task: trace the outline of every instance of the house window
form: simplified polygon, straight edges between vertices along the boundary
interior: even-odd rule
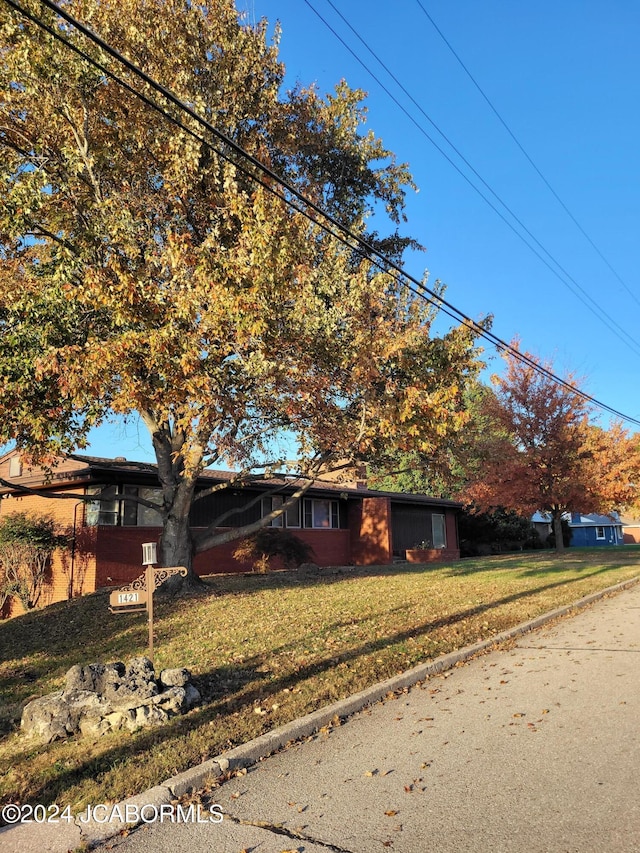
[[[432,518],[433,548],[438,549],[446,548],[446,532],[445,515],[433,513]]]
[[[22,464],[21,460],[19,456],[14,456],[10,458],[9,467],[9,474],[10,478],[17,478],[22,476]]]
[[[604,540],[605,538],[605,530],[604,526],[596,526],[596,539],[600,540]]]
[[[284,514],[272,520],[268,526],[281,528],[286,525],[287,528],[298,528],[301,526],[300,521],[300,505],[297,500]],[[262,517],[268,515],[273,511],[281,508],[287,498],[282,496],[276,495],[262,498]]]
[[[339,508],[338,501],[317,499],[306,499],[304,503],[304,527],[323,529],[335,529],[339,528]]]
[[[162,517],[160,511],[143,505],[138,503],[128,502],[132,509],[128,517],[130,520],[123,521],[126,524],[154,527],[162,526]],[[162,492],[160,488],[146,487],[126,487],[130,493],[137,494],[137,496],[156,504],[162,504]]]
[[[127,499],[128,496],[140,497],[157,503],[161,503],[161,490],[157,488],[148,488],[125,485],[112,485],[108,486],[93,486],[88,489],[88,494],[93,494],[101,498],[89,503],[86,510],[86,526],[149,526],[158,527],[162,525],[160,512]]]
[[[119,523],[120,507],[120,503],[118,499],[118,487],[114,485],[101,487],[97,486],[88,488],[88,494],[99,495],[100,499],[89,503],[86,510],[86,524],[89,526],[117,526]]]

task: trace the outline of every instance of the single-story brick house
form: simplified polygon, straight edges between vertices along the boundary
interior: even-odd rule
[[[156,512],[126,498],[135,495],[153,500],[158,492],[157,472],[154,464],[79,455],[65,456],[47,479],[42,468],[24,466],[17,451],[11,451],[0,458],[0,478],[16,486],[0,485],[0,515],[10,512],[28,512],[53,517],[59,527],[71,536],[72,548],[54,558],[46,604],[87,593],[105,586],[126,584],[141,573],[142,543],[158,540],[161,522]],[[390,564],[421,541],[429,540],[444,560],[459,558],[457,514],[461,504],[426,496],[370,490],[363,481],[343,483],[326,481],[314,483],[304,498],[274,524],[286,527],[312,546],[318,566]],[[209,495],[194,503],[191,520],[193,529],[201,528],[230,509],[241,510],[233,516],[235,525],[247,524],[266,514],[295,487],[282,478],[277,496],[272,493],[275,480],[228,488]],[[237,562],[233,555],[238,543],[233,542],[196,555],[195,568],[198,574],[247,571],[251,566]],[[199,485],[202,489],[233,479],[232,473],[212,470],[202,475]],[[101,501],[87,502],[80,498],[95,494]],[[21,492],[18,486],[37,490],[38,494]],[[67,498],[46,497],[54,492]]]

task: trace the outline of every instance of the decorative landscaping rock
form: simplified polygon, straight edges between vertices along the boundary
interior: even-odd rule
[[[63,691],[58,691],[34,700],[25,706],[22,717],[21,726],[25,732],[28,732],[31,736],[48,741],[66,737],[71,733],[70,716],[69,706],[63,697]]]
[[[168,687],[178,686],[181,687],[185,686],[191,679],[191,674],[189,670],[185,668],[176,668],[174,669],[166,669],[161,671],[159,678],[161,685]]]
[[[169,718],[184,713],[201,701],[200,693],[191,682],[191,673],[185,668],[163,670],[157,682],[153,665],[147,657],[137,657],[125,664],[121,662],[106,664],[94,663],[84,666],[76,665],[67,672],[65,689],[34,700],[25,706],[20,726],[25,735],[49,742],[78,733],[86,736],[97,737],[108,732],[125,728],[132,732],[140,728],[166,723]]]

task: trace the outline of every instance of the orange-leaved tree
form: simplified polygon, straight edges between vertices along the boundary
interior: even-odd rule
[[[494,394],[485,397],[486,411],[495,426],[486,432],[491,445],[483,455],[483,462],[464,492],[464,497],[485,509],[501,506],[529,515],[539,510],[550,514],[557,550],[563,550],[561,516],[570,511],[607,513],[636,505],[640,468],[640,450],[638,436],[631,436],[617,422],[607,430],[590,422],[591,408],[588,400],[577,393],[579,386],[573,375],[565,376],[565,384],[560,384],[550,376],[552,364],[542,362],[530,353],[524,353],[526,362],[513,353],[505,352],[506,370],[501,376],[493,376]],[[539,372],[531,362],[548,372]]]
[[[286,203],[292,195],[251,163],[138,78],[36,0],[26,0],[28,8],[51,27],[47,30],[0,5],[0,436],[40,461],[83,446],[89,429],[113,415],[139,415],[151,434],[161,487],[162,564],[192,566],[192,554],[249,533],[272,518],[222,532],[214,524],[194,537],[188,522],[200,473],[212,464],[234,470],[240,480],[287,468],[278,437],[293,436],[298,499],[319,471],[351,462],[382,459],[394,447],[431,453],[465,424],[464,386],[477,369],[476,332],[462,325],[437,338],[430,330],[438,308],[406,290],[372,263],[371,258],[327,234],[314,208],[309,219]],[[364,124],[363,94],[342,83],[326,97],[312,87],[282,92],[283,68],[264,21],[253,26],[240,18],[232,0],[195,4],[179,0],[69,0],[63,6],[240,146],[356,233],[398,260],[413,241],[398,234],[410,175]],[[180,120],[179,127],[117,82],[111,71]],[[53,36],[62,35],[105,67],[101,70]],[[376,210],[375,232],[366,224]]]

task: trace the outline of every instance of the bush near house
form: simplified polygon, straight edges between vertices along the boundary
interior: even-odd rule
[[[0,518],[0,613],[9,597],[16,597],[26,610],[34,609],[39,603],[48,575],[52,555],[55,549],[68,546],[68,538],[57,533],[54,521],[48,517],[42,517],[27,513],[16,513]]]
[[[280,558],[286,569],[294,569],[311,560],[314,554],[312,546],[303,541],[288,531],[275,528],[264,528],[242,541],[235,551],[234,556],[235,560],[253,562],[254,571],[264,572],[272,568],[273,559]]]
[[[481,512],[473,505],[468,505],[463,510],[458,519],[461,557],[470,557],[516,551],[537,549],[542,547],[542,543],[536,530],[529,520],[516,512],[501,507],[491,512]]]

